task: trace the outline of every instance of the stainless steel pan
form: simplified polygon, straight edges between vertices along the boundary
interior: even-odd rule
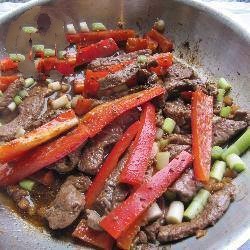
[[[56,32],[57,42],[62,48],[65,44],[62,27],[64,23],[69,21],[77,23],[82,19],[88,22],[99,21],[105,23],[110,28],[115,27],[117,21],[121,19],[125,21],[127,27],[131,27],[142,32],[147,31],[157,17],[165,19],[167,26],[167,35],[174,39],[175,47],[175,55],[191,65],[201,74],[207,75],[211,78],[223,76],[230,80],[233,84],[234,94],[239,104],[249,108],[250,96],[250,35],[246,33],[238,26],[222,15],[194,1],[140,0],[101,0],[97,1],[85,0],[58,0],[54,1],[32,1],[16,11],[0,20],[0,46],[1,52],[5,47],[9,51],[17,50],[22,52],[27,47],[27,43],[20,34],[19,27],[24,24],[35,25],[40,14],[45,13],[49,16],[51,23],[46,33],[35,38],[36,42],[44,42],[48,45],[53,45]],[[223,217],[215,226],[209,229],[206,236],[198,240],[194,237],[186,239],[172,245],[172,249],[235,249],[244,243],[250,237],[250,174],[249,170],[237,177],[238,191],[238,197]],[[0,249],[78,249],[80,245],[76,245],[51,238],[46,231],[34,227],[18,217],[9,209],[4,199],[0,195],[0,234]],[[250,163],[250,151],[244,157],[245,162]]]

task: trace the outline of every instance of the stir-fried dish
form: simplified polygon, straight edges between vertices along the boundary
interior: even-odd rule
[[[65,233],[65,227],[75,241],[94,247],[104,249],[148,249],[190,236],[200,237],[205,236],[207,228],[215,224],[224,214],[235,197],[235,187],[231,180],[247,168],[240,156],[249,149],[250,143],[249,115],[247,111],[240,108],[230,95],[231,84],[223,78],[214,83],[198,76],[193,69],[177,60],[172,54],[173,42],[163,34],[165,25],[163,20],[158,20],[150,31],[140,37],[134,30],[121,28],[108,31],[103,23],[93,23],[91,32],[86,22],[81,22],[77,31],[73,24],[66,25],[66,39],[70,45],[61,51],[56,48],[45,48],[43,44],[32,44],[32,34],[40,31],[35,27],[23,26],[21,32],[27,33],[27,55],[11,53],[0,61],[1,74],[0,79],[0,187],[16,205],[18,213],[33,221],[36,220],[53,230]],[[35,63],[37,74],[25,79],[17,68],[25,59]]]

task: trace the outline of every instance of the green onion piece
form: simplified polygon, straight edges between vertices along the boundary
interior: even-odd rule
[[[0,121],[0,126],[1,128],[2,124]]]
[[[197,216],[204,208],[210,195],[210,194],[207,190],[203,189],[201,189],[198,193],[193,199],[189,206],[187,208],[184,213],[184,218],[187,220],[191,220]]]
[[[166,118],[164,121],[162,128],[163,130],[169,134],[171,134],[173,131],[175,127],[176,123],[173,119],[170,118]]]
[[[218,161],[217,159],[213,165],[213,166],[210,173],[210,177],[211,177],[217,180],[217,181],[221,181],[224,175],[226,168],[226,163],[223,161]]]
[[[22,90],[17,94],[22,98],[22,99],[28,96],[28,92],[24,89]]]
[[[225,89],[218,89],[217,99],[217,103],[218,102],[222,103],[224,98],[225,93]]]
[[[32,48],[34,52],[43,52],[44,50],[44,45],[40,45],[42,44],[38,45],[40,44],[36,45],[33,45]]]
[[[45,80],[47,84],[54,82],[56,82],[52,79],[48,78]]]
[[[170,201],[171,201],[175,200],[177,195],[176,194],[175,192],[171,191],[169,191],[169,190],[165,192],[165,198]]]
[[[25,80],[25,87],[28,88],[34,84],[35,82],[33,78],[28,78],[26,79]]]
[[[170,153],[168,152],[158,152],[156,155],[156,168],[158,171],[164,168],[168,165],[170,156]]]
[[[231,89],[231,85],[224,79],[226,78],[220,78],[218,82],[218,87],[225,90],[226,91],[230,90]]]
[[[15,102],[11,102],[7,107],[9,110],[13,112],[13,110],[14,112],[17,106]]]
[[[166,217],[166,221],[171,224],[177,224],[182,222],[184,210],[184,204],[180,201],[174,201],[170,204]]]
[[[31,34],[31,33],[35,33],[39,31],[38,30],[36,27],[30,26],[23,26],[22,28],[23,32]]]
[[[225,160],[227,156],[234,153],[235,154],[240,155],[244,153],[250,146],[250,128],[248,128],[241,136],[241,137],[228,148],[222,153],[222,159]]]
[[[47,57],[51,57],[55,56],[55,50],[53,49],[44,49],[44,56]]]
[[[137,58],[137,62],[142,64],[147,62],[147,56],[143,55],[139,55]]]
[[[23,180],[19,182],[19,186],[24,189],[30,191],[32,191],[33,187],[34,187],[35,183],[34,181],[28,179],[24,179],[26,180]]]
[[[0,89],[0,97],[3,97],[3,93]]]
[[[229,168],[234,170],[238,172],[241,172],[245,170],[246,169],[246,165],[238,155],[233,153],[233,154],[228,155],[226,158],[227,166],[228,164]]]
[[[21,54],[16,54],[12,53],[14,54],[9,54],[10,59],[16,62],[20,62],[25,60],[25,56]]]
[[[79,24],[81,32],[89,32],[89,30],[88,26],[86,22],[80,22]]]
[[[224,118],[226,118],[230,115],[232,108],[229,106],[224,106],[226,107],[222,107],[220,112],[220,116]]]
[[[13,100],[17,106],[22,103],[22,98],[21,97],[17,95],[18,96],[15,96]]]
[[[92,30],[95,31],[103,31],[107,30],[103,23],[97,22],[96,23],[92,23]]]
[[[223,149],[219,146],[215,146],[212,148],[211,155],[211,156],[213,160],[217,160],[221,159],[221,156],[223,152]]]
[[[58,58],[61,59],[65,59],[66,57],[67,52],[65,51],[58,51]]]

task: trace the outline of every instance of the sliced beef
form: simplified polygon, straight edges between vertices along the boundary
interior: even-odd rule
[[[9,140],[14,139],[17,129],[21,127],[26,130],[27,130],[32,127],[34,122],[38,119],[40,115],[43,110],[45,101],[45,97],[47,94],[47,88],[44,88],[39,86],[35,86],[30,92],[28,97],[24,99],[24,100],[19,106],[19,113],[17,117],[9,123],[4,125],[0,126],[0,141],[5,141]]]
[[[164,151],[166,151],[170,152],[170,160],[171,160],[181,153],[184,150],[188,152],[191,152],[191,147],[190,145],[186,145],[172,144],[168,144],[164,149]]]
[[[11,84],[10,84],[6,91],[4,93],[3,97],[0,98],[0,112],[1,112],[6,109],[9,104],[13,101],[13,99],[17,94],[24,86],[24,80],[25,79],[21,78],[16,80]]]
[[[186,145],[191,145],[192,143],[192,135],[190,134],[171,134],[167,136],[167,138],[169,142],[169,144],[173,144]]]
[[[229,142],[230,138],[231,139],[238,134],[248,126],[247,122],[245,121],[237,121],[229,119],[218,117],[214,117],[213,122],[213,145],[223,145]]]
[[[158,220],[156,221],[151,224],[144,227],[143,229],[147,236],[148,241],[151,242],[155,243],[157,239],[157,235],[161,226],[160,221],[161,220]],[[143,243],[142,241],[141,243]]]
[[[190,236],[195,235],[196,232],[201,229],[205,229],[206,227],[214,225],[223,215],[229,207],[230,203],[234,198],[235,194],[235,188],[233,184],[225,185],[223,189],[211,195],[209,199],[208,203],[203,211],[195,218],[189,222],[185,222],[178,224],[173,225],[161,226],[159,230],[158,239],[161,243],[165,243],[171,241],[178,240]]]
[[[117,167],[112,173],[106,182],[102,192],[101,192],[96,201],[94,206],[96,211],[101,215],[107,214],[121,202],[124,201],[127,196],[129,192],[129,190],[126,185],[120,184],[118,182],[119,176],[125,164],[127,157],[127,155],[121,159],[118,164]]]
[[[181,79],[189,79],[193,77],[194,76],[194,72],[190,67],[186,66],[183,64],[179,62],[175,62],[172,66],[169,67],[168,72],[168,76],[172,78]]]
[[[191,122],[191,108],[189,104],[187,104],[185,105],[183,101],[180,99],[178,99],[174,101],[170,101],[166,102],[165,106],[163,110],[163,113],[165,117],[169,117],[173,119],[179,127],[185,128],[186,130],[190,130]]]
[[[99,225],[99,224],[101,220],[101,218],[99,214],[94,210],[87,209],[86,211],[87,219],[87,225],[94,230],[98,231],[102,231],[102,229]]]
[[[62,185],[55,199],[46,210],[44,213],[45,218],[48,220],[49,226],[52,229],[61,229],[66,227],[73,223],[75,219],[79,216],[80,212],[84,209],[85,201],[85,197],[83,193],[87,190],[91,182],[89,178],[84,176],[69,176],[66,180]]]
[[[151,55],[152,53],[152,51],[147,49],[145,50],[140,50],[138,51],[125,54],[120,54],[122,55],[108,57],[102,58],[98,58],[92,61],[88,66],[90,69],[99,70],[105,69],[105,67],[115,64],[119,64],[119,63],[131,60],[135,60],[140,55]]]
[[[71,171],[79,165],[81,158],[81,149],[76,150],[76,151],[69,154],[55,163],[52,168],[56,170],[57,172],[62,173],[67,173]]]
[[[240,109],[241,110],[236,110],[234,114],[233,119],[237,121],[246,121],[248,124],[249,126],[250,122],[250,112],[248,110]]]
[[[193,169],[190,168],[186,170],[181,176],[168,190],[177,194],[181,201],[185,202],[189,202],[195,195],[201,187],[202,185],[203,184],[195,180],[194,175]]]
[[[110,125],[104,129],[101,133],[91,140],[90,144],[85,147],[82,154],[82,158],[79,165],[79,170],[90,175],[94,175],[98,172],[99,168],[102,163],[104,159],[106,154],[110,151],[113,144],[119,140],[122,135],[124,130],[131,124],[138,119],[139,115],[138,110],[134,110],[126,113],[117,119]]]

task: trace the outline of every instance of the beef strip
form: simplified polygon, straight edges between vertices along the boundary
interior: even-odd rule
[[[181,79],[189,79],[193,77],[194,76],[194,72],[190,67],[186,66],[183,64],[179,62],[175,62],[172,66],[169,67],[168,72],[168,77],[172,78]]]
[[[25,79],[21,78],[16,80],[11,84],[10,84],[6,91],[4,92],[3,97],[0,97],[0,112],[4,111],[7,107],[13,100],[13,99],[17,94],[24,86],[24,80]]]
[[[85,197],[83,193],[87,190],[91,182],[89,178],[84,176],[69,176],[60,188],[59,192],[57,194],[55,199],[45,211],[44,214],[45,217],[48,221],[50,229],[61,229],[66,227],[73,223],[74,221],[79,215],[84,208],[85,202]]]
[[[102,58],[98,58],[92,61],[88,66],[88,68],[96,70],[100,70],[105,69],[105,67],[115,64],[119,64],[119,63],[131,60],[135,60],[140,55],[151,55],[152,53],[152,51],[148,49],[144,50],[141,50],[125,54],[120,54],[122,55],[108,57]]]
[[[90,145],[87,145],[84,149],[82,154],[82,158],[78,166],[79,170],[83,172],[91,175],[95,175],[98,171],[100,166],[104,160],[105,156],[110,150],[112,145],[118,141],[122,135],[124,130],[131,124],[138,119],[139,115],[138,110],[133,110],[126,113],[117,119],[110,125],[104,129],[94,138],[90,141]]]
[[[53,169],[60,173],[67,173],[71,171],[79,165],[81,158],[81,149],[77,149],[77,150],[69,154],[55,163],[52,167],[52,169]]]
[[[101,218],[99,214],[94,210],[87,209],[86,211],[87,219],[87,225],[94,230],[98,231],[102,231],[102,229],[99,225],[99,224],[101,220]]]
[[[47,88],[44,88],[40,86],[35,86],[30,92],[28,97],[24,99],[24,101],[19,105],[18,110],[19,108],[19,113],[17,117],[13,120],[10,122],[1,126],[0,127],[0,141],[5,141],[9,140],[14,139],[17,129],[21,127],[25,130],[27,130],[32,127],[33,123],[38,119],[40,115],[43,110],[45,101],[45,97],[47,94]]]
[[[174,158],[184,150],[190,152],[191,152],[191,147],[190,145],[186,145],[172,144],[168,144],[164,149],[164,151],[168,151],[170,154],[170,160],[172,160]]]
[[[192,143],[192,135],[190,134],[171,134],[167,136],[167,138],[169,142],[169,144],[173,144],[186,145],[191,145]]]
[[[248,126],[247,122],[245,121],[237,121],[229,119],[218,117],[215,116],[213,120],[213,145],[220,145],[220,146],[225,144],[231,139],[238,134]]]
[[[106,182],[102,192],[101,192],[96,201],[94,206],[96,211],[101,215],[107,214],[108,213],[117,206],[120,202],[124,201],[127,196],[129,192],[129,190],[126,185],[120,184],[118,184],[118,179],[127,159],[127,155],[126,154],[119,162],[116,168],[112,173]]]
[[[249,127],[250,123],[250,112],[248,110],[240,109],[241,110],[236,110],[234,114],[233,119],[237,121],[246,121],[248,124]]]
[[[179,224],[175,224],[160,227],[158,237],[157,239],[162,243],[165,243],[171,241],[177,240],[193,235],[200,229],[205,229],[206,227],[214,225],[223,215],[229,207],[230,203],[235,197],[235,188],[233,184],[229,183],[229,184],[225,185],[223,189],[211,195],[207,204],[204,210],[195,218],[189,222],[184,222]]]
[[[191,168],[190,168],[186,170],[181,176],[168,190],[177,194],[181,201],[185,202],[189,202],[195,195],[202,186],[202,183],[199,182],[195,180],[194,175],[193,169]]]
[[[166,102],[165,106],[163,110],[163,114],[167,117],[169,117],[173,119],[179,127],[186,128],[184,129],[190,131],[191,121],[191,108],[189,104],[187,104],[185,105],[183,101],[180,99],[178,99],[174,101],[170,101]]]

